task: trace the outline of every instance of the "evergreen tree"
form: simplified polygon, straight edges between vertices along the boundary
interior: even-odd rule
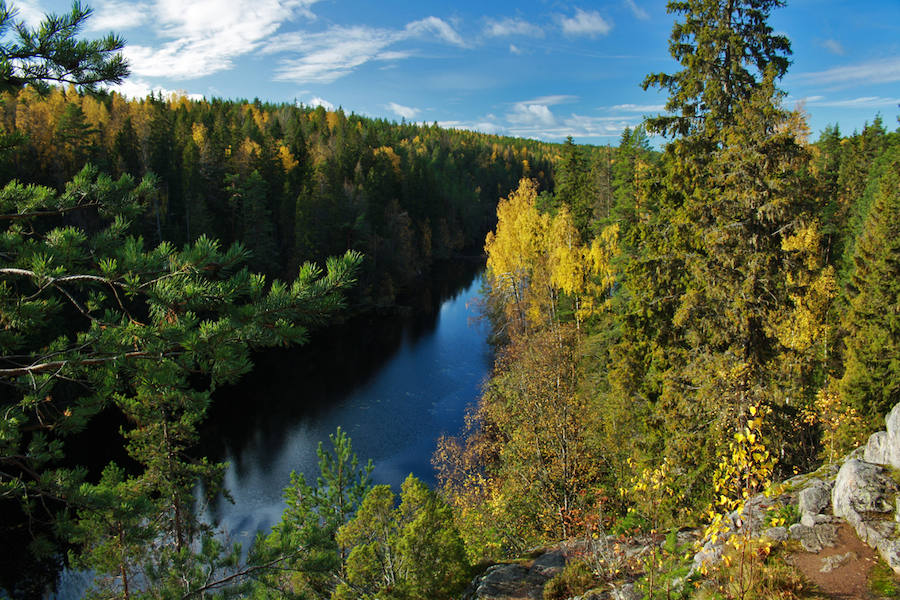
[[[855,245],[854,268],[850,284],[851,296],[849,313],[845,320],[849,331],[846,340],[845,370],[840,388],[843,398],[865,417],[871,430],[880,428],[884,416],[900,399],[900,292],[900,217],[900,146],[895,146],[890,154],[884,176],[880,178],[877,191],[862,232]]]
[[[669,45],[670,54],[685,68],[675,73],[656,73],[648,75],[643,82],[644,90],[653,85],[669,91],[666,110],[676,115],[655,117],[647,120],[649,130],[666,135],[691,135],[704,132],[713,133],[732,123],[736,105],[747,100],[759,86],[765,73],[770,71],[775,81],[785,74],[789,65],[790,43],[785,36],[775,35],[767,20],[772,9],[784,5],[783,0],[669,0],[666,11],[682,16],[673,28]]]
[[[340,599],[369,598],[420,600],[456,597],[466,584],[467,566],[464,548],[448,505],[419,480],[411,475],[402,483],[400,506],[395,508],[395,497],[388,486],[375,486],[366,495],[355,517],[338,531],[338,543],[349,551],[345,578],[333,596]]]
[[[38,28],[32,28],[16,18],[17,12],[13,5],[9,5],[3,0],[0,4],[0,39],[6,38],[8,32],[13,34],[12,39],[3,46],[0,55],[0,91],[7,91],[29,85],[47,91],[51,82],[70,84],[90,89],[101,83],[120,83],[128,74],[128,66],[120,51],[124,46],[124,40],[112,34],[97,40],[80,40],[77,36],[92,11],[76,1],[70,13],[63,15],[48,14]]]

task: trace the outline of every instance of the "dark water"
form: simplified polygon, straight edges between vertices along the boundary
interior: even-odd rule
[[[248,542],[258,530],[267,529],[277,522],[283,509],[282,494],[292,470],[305,474],[310,482],[318,475],[316,448],[339,426],[347,432],[361,461],[374,460],[374,482],[398,486],[410,472],[430,484],[435,480],[430,460],[437,438],[444,433],[455,434],[461,429],[466,406],[476,401],[491,364],[487,323],[477,322],[480,276],[477,262],[445,266],[406,303],[411,304],[408,316],[359,318],[317,334],[308,346],[293,352],[268,352],[255,357],[256,369],[236,386],[217,391],[205,434],[204,454],[229,463],[225,484],[236,502],[219,501],[208,513],[236,541]]]

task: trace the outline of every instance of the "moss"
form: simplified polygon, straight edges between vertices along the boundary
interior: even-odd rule
[[[880,559],[873,567],[869,574],[868,583],[869,588],[872,593],[881,598],[900,598],[900,582],[891,568]]]

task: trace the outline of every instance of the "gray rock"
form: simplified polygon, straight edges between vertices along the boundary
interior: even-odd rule
[[[855,449],[843,458],[843,463],[852,460],[864,461],[865,450],[865,446],[860,446]]]
[[[633,583],[627,583],[613,588],[610,594],[610,600],[640,600],[643,595],[636,591]]]
[[[885,467],[852,459],[844,463],[838,474],[832,494],[832,506],[834,515],[842,517],[855,526],[861,513],[875,512],[884,513],[894,511],[894,499],[899,487],[889,476]]]
[[[864,461],[879,464],[889,464],[888,441],[888,435],[886,431],[879,431],[870,436],[864,450]]]
[[[855,560],[859,557],[856,552],[850,551],[845,554],[837,555],[833,555],[822,559],[822,566],[819,572],[828,573],[844,565],[851,560]]]
[[[557,549],[546,553],[535,559],[532,564],[531,571],[536,574],[542,575],[548,579],[562,571],[566,564],[566,557],[562,550]]]
[[[832,484],[825,482],[817,478],[808,481],[808,485],[799,494],[799,507],[802,514],[808,514],[815,515],[823,512],[829,505],[831,501],[831,496]]]
[[[824,547],[831,547],[835,546],[837,539],[838,525],[827,523],[821,523],[812,528],[820,545]]]
[[[896,512],[896,497],[900,487],[890,476],[886,468],[878,465],[850,459],[842,466],[836,481],[832,496],[834,514],[844,518],[855,530],[860,539],[871,547],[876,548],[885,560],[894,571],[900,573],[900,540],[896,539],[898,524],[894,519],[884,518],[886,513]],[[900,418],[900,411],[895,407],[888,419],[891,426],[891,416]]]
[[[887,447],[886,451],[887,463],[896,468],[900,468],[900,404],[895,405],[886,418],[887,440]]]
[[[534,559],[530,566],[519,564],[499,564],[489,567],[482,576],[473,583],[466,597],[478,600],[497,600],[526,599],[541,600],[543,596],[543,589],[548,580],[563,570],[566,563],[566,556],[563,549],[557,548],[544,553]]]
[[[790,526],[789,533],[791,538],[799,541],[804,549],[808,552],[817,553],[825,547],[829,547],[834,546],[837,538],[837,525],[823,523],[811,527],[800,523]]]
[[[521,565],[513,564],[499,564],[489,568],[482,577],[476,588],[474,597],[480,600],[506,600],[510,598],[533,598],[537,600],[542,599],[542,588],[533,589],[524,582],[530,569]]]
[[[833,516],[822,514],[815,514],[805,513],[801,518],[800,523],[810,527],[814,527],[819,524],[834,522]]]
[[[789,537],[788,530],[784,527],[774,527],[766,529],[763,533],[763,536],[773,541],[786,541]]]

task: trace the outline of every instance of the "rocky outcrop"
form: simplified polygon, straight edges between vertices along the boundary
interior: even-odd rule
[[[870,437],[865,447],[863,459],[867,462],[891,466],[900,470],[900,403],[890,411],[886,418],[886,431],[877,432]]]
[[[549,579],[561,572],[566,563],[566,554],[564,549],[558,548],[542,553],[530,563],[506,563],[493,565],[486,570],[484,574],[473,583],[466,598],[473,600],[541,600],[543,596],[543,588]]]
[[[900,572],[900,540],[898,536],[896,517],[896,509],[900,487],[891,476],[889,470],[884,466],[855,459],[850,459],[844,463],[836,479],[832,500],[834,514],[844,519],[853,526],[861,540],[878,551],[895,572]]]

